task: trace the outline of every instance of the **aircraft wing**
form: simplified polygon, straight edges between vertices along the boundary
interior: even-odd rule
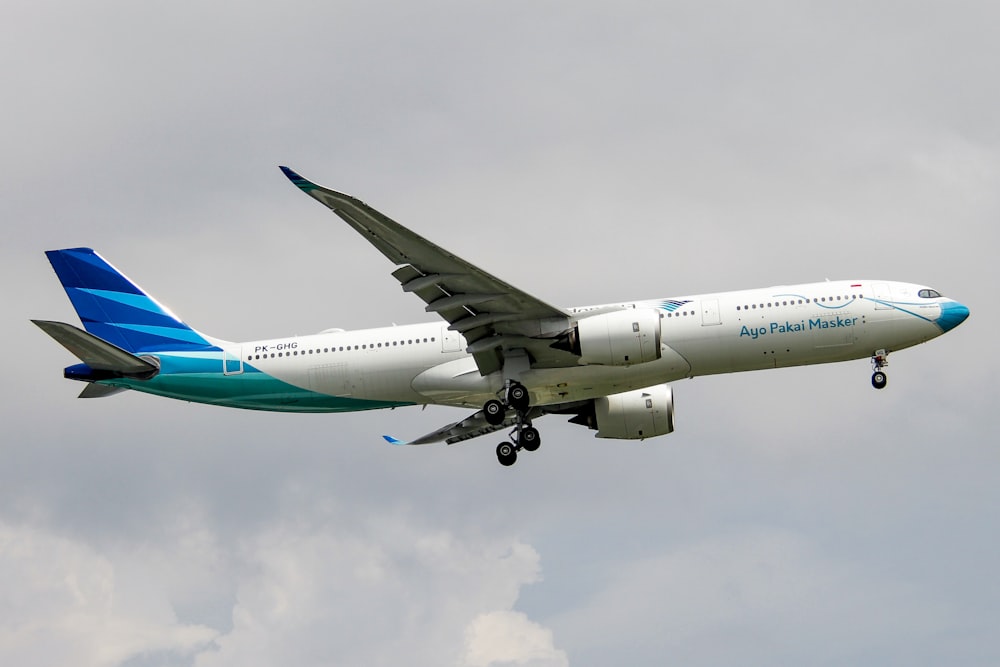
[[[287,167],[281,166],[282,171],[300,189],[329,208],[358,232],[399,268],[392,274],[401,284],[404,291],[414,293],[426,303],[425,311],[436,313],[449,323],[449,328],[463,335],[481,373],[485,375],[501,369],[507,349],[525,349],[534,367],[556,367],[577,365],[575,355],[550,347],[554,339],[568,328],[568,312],[550,305],[508,284],[418,235],[357,199],[322,187],[305,179]]]
[[[416,445],[429,444],[443,441],[449,444],[453,444],[505,429],[515,427],[516,423],[515,417],[509,418],[499,425],[491,425],[486,421],[482,409],[464,419],[447,425],[425,435],[408,442],[402,441],[390,436],[382,436],[386,441],[395,445]],[[528,413],[527,418],[533,419],[546,413],[540,408],[532,408]]]

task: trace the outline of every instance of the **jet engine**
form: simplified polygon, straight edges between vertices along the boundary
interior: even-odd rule
[[[661,357],[660,343],[661,339],[660,312],[654,309],[626,309],[580,319],[569,334],[568,349],[581,357],[580,363],[601,365],[626,366],[654,361]]]
[[[618,439],[642,439],[670,433],[674,430],[674,406],[671,386],[664,384],[594,399],[586,410],[569,421],[597,430],[596,437]]]

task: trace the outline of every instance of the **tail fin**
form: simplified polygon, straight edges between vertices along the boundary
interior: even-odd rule
[[[149,352],[160,350],[196,350],[217,349],[214,345],[147,294],[89,247],[46,251],[47,256],[80,318],[86,331],[130,353]]]

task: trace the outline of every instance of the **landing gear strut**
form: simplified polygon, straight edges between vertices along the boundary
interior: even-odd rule
[[[530,397],[528,391],[522,384],[515,382],[510,382],[505,393],[506,404],[494,399],[487,401],[483,408],[484,417],[488,423],[495,426],[503,423],[506,418],[508,408],[514,409],[516,413],[516,426],[510,434],[514,442],[503,442],[498,445],[496,451],[499,462],[505,466],[511,466],[516,462],[517,452],[523,449],[530,452],[536,451],[541,443],[539,432],[532,425],[527,413],[530,407]]]
[[[883,389],[887,384],[887,378],[886,373],[881,370],[888,365],[887,357],[889,352],[885,350],[878,350],[873,355],[871,359],[873,369],[872,382],[873,387],[877,389]]]

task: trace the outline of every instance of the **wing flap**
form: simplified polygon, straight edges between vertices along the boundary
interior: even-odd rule
[[[382,436],[386,441],[395,445],[419,445],[435,443],[443,441],[450,445],[506,429],[511,429],[517,425],[514,416],[497,425],[492,425],[487,422],[481,410],[459,421],[454,422],[408,442],[397,439],[391,436]],[[553,411],[562,406],[547,406],[546,408],[536,407],[529,410],[526,416],[529,421],[540,417]]]
[[[430,444],[445,441],[448,445],[498,431],[507,428],[512,428],[515,424],[514,418],[508,419],[498,425],[491,425],[485,419],[481,410],[464,419],[447,425],[413,440],[405,442],[389,436],[382,436],[390,443],[396,445],[417,445]]]

